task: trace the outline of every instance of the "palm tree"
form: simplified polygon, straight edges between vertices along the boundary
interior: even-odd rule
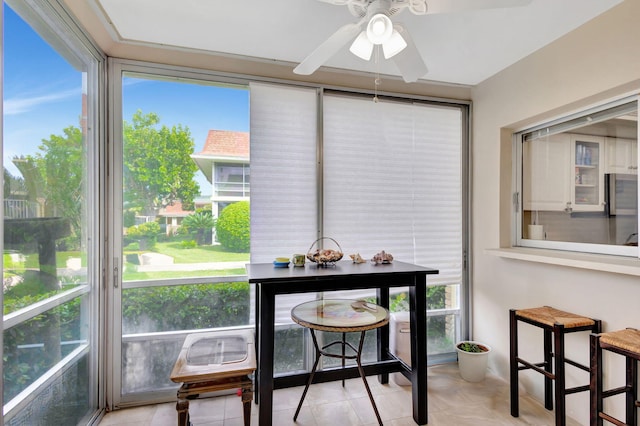
[[[215,224],[215,220],[210,212],[206,211],[202,211],[191,214],[185,217],[181,225],[190,233],[195,233],[198,245],[202,245],[206,243],[205,236],[208,231],[210,234]]]

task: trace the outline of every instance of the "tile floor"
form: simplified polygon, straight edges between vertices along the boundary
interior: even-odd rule
[[[490,375],[481,383],[467,383],[459,377],[457,364],[436,365],[428,370],[429,426],[527,425],[544,426],[554,424],[553,412],[545,410],[540,403],[525,395],[520,398],[520,418],[510,417],[508,382]],[[296,424],[292,419],[303,389],[299,387],[274,391],[273,425],[326,426],[377,425],[376,419],[361,379],[347,380],[343,389],[340,382],[314,384],[310,388]],[[368,381],[384,424],[391,426],[416,425],[412,418],[411,387],[399,386],[392,380],[386,385],[379,384],[375,377],[369,377]],[[190,414],[193,426],[243,426],[241,401],[239,397],[232,395],[191,401]],[[99,426],[146,426],[174,426],[178,423],[174,402],[156,405],[119,410],[105,415]],[[253,404],[251,424],[258,425],[257,406]],[[577,422],[568,421],[567,426],[580,426]]]

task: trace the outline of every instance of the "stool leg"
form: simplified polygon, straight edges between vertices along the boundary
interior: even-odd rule
[[[318,344],[316,336],[313,329],[310,329],[311,334],[315,349],[316,354],[316,358],[308,381],[306,385],[293,418],[294,422],[296,420],[299,414],[302,405],[308,390],[311,384],[321,356],[320,348]]]
[[[555,408],[556,426],[564,426],[566,421],[565,394],[566,385],[565,382],[565,369],[564,330],[564,326],[560,324],[554,324],[554,347],[555,351],[554,355],[555,373]]]
[[[602,426],[602,420],[599,415],[603,408],[602,397],[602,352],[599,343],[600,336],[592,333],[590,336],[590,403],[591,407],[590,414],[590,426]]]
[[[178,426],[189,426],[189,401],[185,399],[179,399],[176,405],[176,409],[178,413]]]
[[[548,373],[553,374],[553,361],[552,338],[552,332],[545,329],[543,333],[544,368]],[[544,384],[545,408],[548,410],[553,410],[553,380],[545,375]]]
[[[356,358],[357,366],[361,377],[364,383],[367,392],[375,413],[377,419],[380,426],[383,426],[383,424],[372,394],[367,381],[361,362],[361,358],[362,350],[366,332],[362,330],[359,345]]]
[[[242,390],[242,394],[243,414],[244,426],[250,426],[251,418],[251,405],[253,397],[253,391],[252,387],[243,387]]]
[[[637,368],[637,360],[627,356],[626,360],[626,421],[628,425],[637,425],[637,410],[636,406],[637,396],[637,383],[638,379]]]
[[[510,400],[511,414],[514,418],[519,416],[519,403],[518,380],[518,363],[517,359],[518,353],[518,340],[516,311],[512,308],[509,313],[510,319]]]

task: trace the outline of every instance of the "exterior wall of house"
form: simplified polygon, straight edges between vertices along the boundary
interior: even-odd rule
[[[485,249],[509,247],[511,222],[512,130],[517,130],[629,92],[640,93],[640,26],[636,23],[640,13],[640,1],[627,0],[614,8],[475,87],[472,92],[474,111],[473,121],[472,174],[473,201],[472,208],[473,234],[472,250],[473,272],[472,279],[473,339],[487,342],[494,349],[489,367],[507,381],[509,376],[509,340],[508,309],[548,305],[601,319],[605,331],[629,327],[640,327],[640,277],[504,258],[493,255]],[[541,361],[542,334],[532,327],[520,329],[521,353],[540,354],[529,358]],[[568,396],[567,414],[583,424],[588,424],[589,408],[588,392]],[[568,338],[570,358],[589,363],[588,337],[585,332]],[[543,382],[540,373],[520,372],[521,386],[542,400]],[[568,367],[568,384],[588,384],[587,373]],[[623,380],[625,366],[617,359],[612,359],[605,373]],[[615,405],[615,410],[622,409],[622,405]]]

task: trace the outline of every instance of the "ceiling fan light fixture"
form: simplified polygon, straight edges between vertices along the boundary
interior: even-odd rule
[[[366,34],[370,42],[377,45],[386,43],[392,35],[393,29],[393,25],[389,17],[382,13],[378,13],[372,16],[367,25]]]
[[[365,31],[362,31],[354,41],[350,47],[349,50],[355,55],[366,61],[370,60],[373,50],[374,44],[369,40]]]
[[[394,29],[390,38],[383,45],[383,52],[385,59],[391,58],[402,51],[403,49],[407,47],[407,43],[397,30]]]

